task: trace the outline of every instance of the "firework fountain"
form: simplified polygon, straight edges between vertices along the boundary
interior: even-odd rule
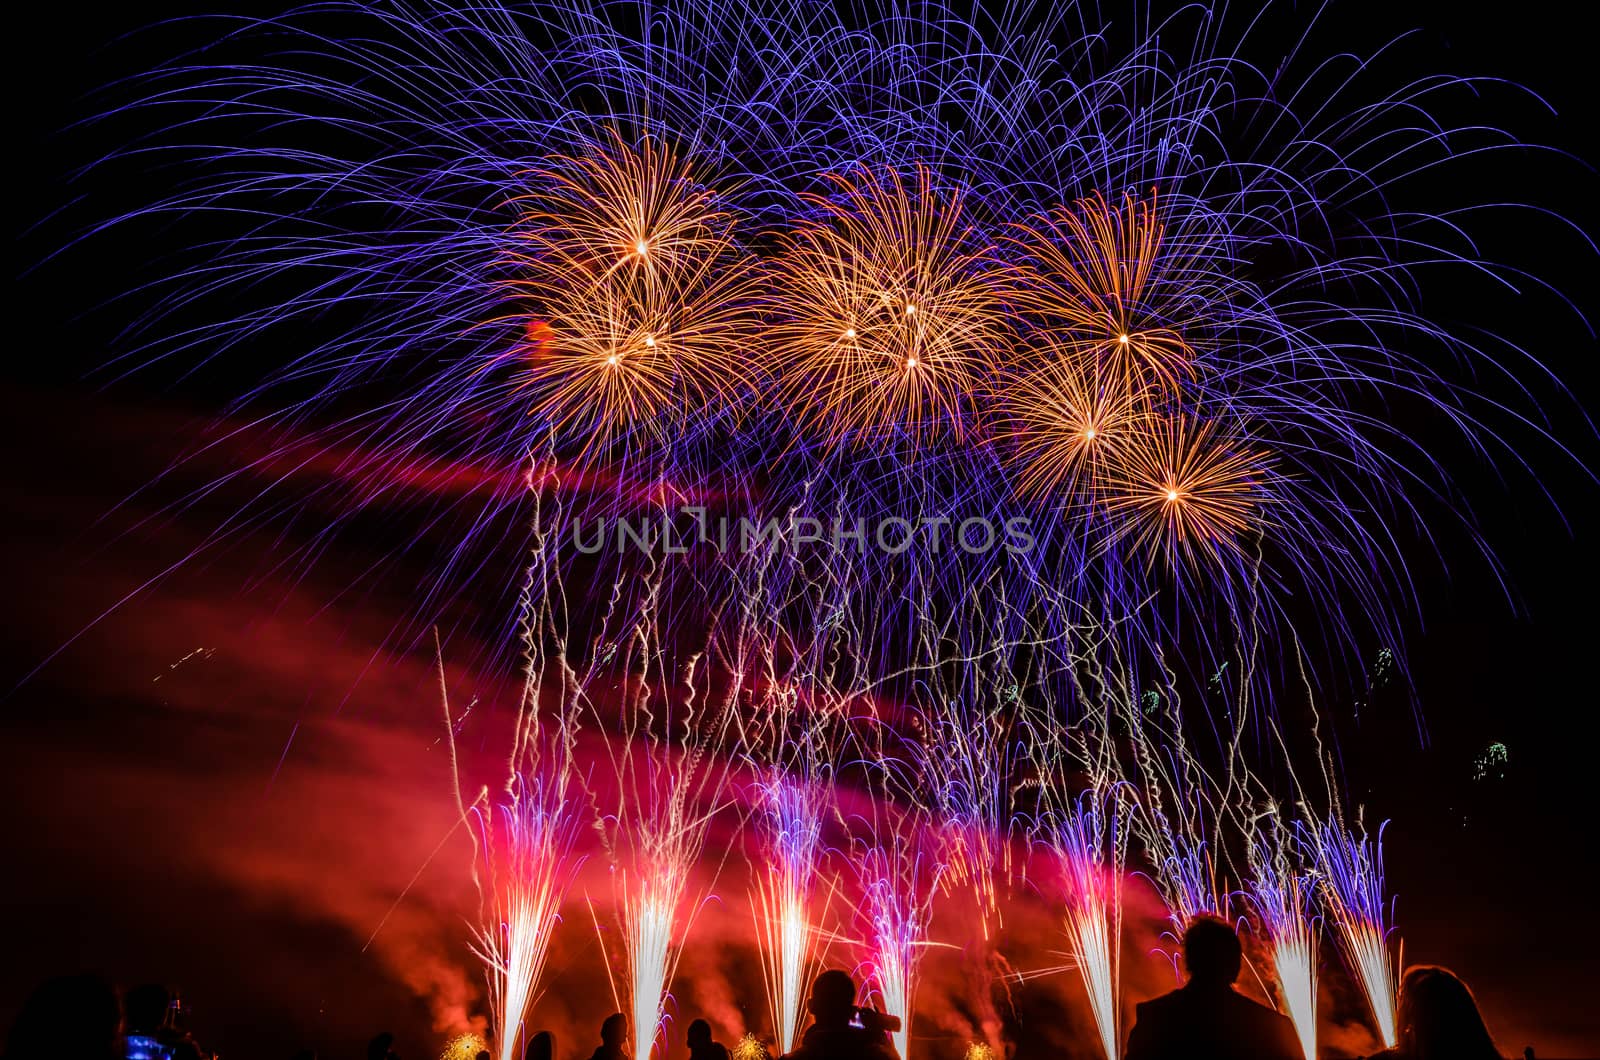
[[[1110,1060],[1120,1056],[1120,976],[1123,909],[1122,896],[1126,833],[1127,793],[1119,783],[1092,787],[1052,817],[1045,836],[1061,874],[1064,926],[1069,952],[1085,987],[1104,1054]]]
[[[857,631],[850,617],[854,597],[840,569],[827,564],[807,564],[772,541],[741,557],[737,576],[740,611],[746,632],[734,663],[745,670],[745,697],[730,721],[739,734],[738,747],[754,773],[753,799],[758,845],[752,860],[757,934],[773,1027],[781,1053],[794,1049],[815,960],[815,943],[821,936],[815,899],[823,853],[823,823],[833,811],[834,773],[848,728],[850,685],[859,679]]]
[[[1289,1017],[1295,1028],[1305,1060],[1315,1060],[1317,1035],[1316,1012],[1318,947],[1320,919],[1314,913],[1314,877],[1299,864],[1297,837],[1274,810],[1256,821],[1249,845],[1251,872],[1248,882],[1248,903],[1268,948],[1280,1010]]]
[[[462,798],[456,740],[458,721],[451,716],[442,650],[439,655],[439,679],[458,807],[475,835],[473,873],[482,901],[473,950],[484,963],[493,1022],[493,1042],[500,1060],[518,1060],[526,1044],[523,1021],[539,990],[561,906],[580,863],[576,846],[585,822],[575,778],[576,702],[561,692],[566,683],[550,671],[565,671],[558,640],[552,652],[550,637],[557,631],[548,584],[552,559],[548,537],[538,536],[522,593],[524,677],[504,787],[496,794],[486,787],[469,806]],[[549,683],[559,686],[552,698]]]
[[[1340,950],[1361,985],[1381,1040],[1391,1049],[1397,1042],[1395,1004],[1398,975],[1397,958],[1390,953],[1390,913],[1383,883],[1382,828],[1375,837],[1367,835],[1358,821],[1356,830],[1347,830],[1335,817],[1312,828],[1316,862],[1322,884],[1321,891]]]

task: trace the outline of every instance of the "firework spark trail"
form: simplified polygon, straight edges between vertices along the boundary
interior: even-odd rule
[[[1335,818],[1311,827],[1322,893],[1341,951],[1363,990],[1378,1033],[1388,1049],[1397,1043],[1395,1006],[1398,977],[1397,958],[1391,953],[1390,936],[1393,932],[1388,902],[1384,893],[1381,826],[1376,837],[1367,834],[1358,819],[1356,831],[1347,829]]]
[[[815,931],[811,901],[821,844],[821,819],[817,795],[796,784],[779,779],[765,785],[765,814],[772,832],[769,863],[757,886],[757,926],[770,1007],[780,1052],[789,1053],[795,1046],[812,967],[812,942]]]
[[[913,804],[906,808],[894,807],[890,794],[899,774],[910,772],[907,763],[880,753],[872,766],[877,772],[871,819],[857,820],[859,835],[853,840],[851,854],[862,899],[860,918],[864,926],[864,963],[870,981],[880,995],[882,1011],[901,1018],[900,1029],[891,1035],[900,1059],[907,1060],[921,960],[930,944],[928,934],[933,902],[945,870],[928,811]]]
[[[481,862],[489,867],[490,893],[486,922],[477,930],[474,952],[484,962],[490,986],[490,1003],[495,1019],[494,1042],[501,1060],[517,1060],[525,1046],[523,1020],[538,991],[561,904],[573,875],[573,854],[579,819],[563,798],[557,801],[532,778],[522,774],[513,781],[506,803],[475,812]]]
[[[683,945],[700,905],[689,897],[697,871],[716,878],[728,851],[713,860],[704,857],[713,819],[729,806],[734,757],[752,666],[772,636],[762,614],[744,605],[737,580],[726,598],[706,600],[699,575],[658,543],[658,550],[638,559],[637,567],[618,575],[593,639],[587,669],[572,678],[603,735],[614,784],[599,823],[612,859],[635,1056],[665,1055],[665,1005]],[[609,702],[600,691],[620,691],[620,702]]]
[[[1120,1054],[1119,1000],[1120,996],[1120,955],[1123,910],[1122,897],[1125,844],[1126,794],[1117,783],[1104,788],[1087,790],[1072,805],[1052,816],[1046,835],[1061,874],[1064,904],[1064,924],[1069,950],[1084,984],[1106,1059],[1116,1060]]]
[[[1129,774],[1140,793],[1129,821],[1152,864],[1151,878],[1166,902],[1173,939],[1180,939],[1187,926],[1199,915],[1226,916],[1228,905],[1224,889],[1219,883],[1211,839],[1216,833],[1218,792],[1215,783],[1193,756],[1185,740],[1176,690],[1169,686],[1139,694],[1124,691],[1115,697],[1132,749],[1134,767]],[[1163,712],[1171,718],[1165,725],[1156,719]]]
[[[480,916],[474,931],[473,953],[484,963],[498,1060],[518,1060],[525,1045],[524,1020],[538,993],[562,903],[582,861],[577,848],[584,821],[573,788],[576,703],[558,693],[553,710],[541,706],[547,682],[565,687],[565,660],[551,653],[552,611],[544,589],[553,557],[549,540],[536,519],[534,547],[520,595],[524,674],[504,789],[496,796],[487,787],[469,807],[463,803],[456,741],[460,722],[451,717],[442,649],[439,654],[439,678],[457,806],[474,834],[473,878],[480,891]]]
[[[1249,903],[1270,950],[1279,1006],[1295,1027],[1305,1060],[1316,1060],[1317,1022],[1316,1012],[1318,944],[1320,918],[1314,914],[1314,875],[1297,867],[1296,837],[1273,811],[1252,825],[1256,833],[1248,839],[1251,871],[1247,892]]]
[[[907,1058],[917,985],[917,967],[926,944],[926,931],[933,892],[937,883],[938,871],[928,867],[913,845],[908,858],[904,846],[896,846],[894,855],[877,846],[861,859],[860,870],[871,928],[867,937],[868,963],[872,982],[880,994],[883,1011],[901,1018],[901,1027],[891,1035],[900,1058]]]
[[[799,1036],[803,1005],[816,964],[816,942],[824,937],[814,899],[823,852],[822,826],[833,807],[833,776],[848,729],[848,709],[856,694],[850,687],[860,679],[858,633],[848,565],[807,562],[804,557],[785,551],[775,538],[740,558],[734,576],[740,636],[722,663],[741,674],[745,699],[735,702],[729,725],[738,732],[738,748],[752,768],[757,844],[751,860],[755,878],[753,906],[771,1019],[780,1052],[791,1052]]]

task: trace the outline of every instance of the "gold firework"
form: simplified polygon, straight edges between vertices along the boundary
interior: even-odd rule
[[[1155,424],[1151,430],[1133,436],[1132,443],[1120,448],[1107,470],[1102,498],[1112,518],[1113,538],[1129,540],[1152,563],[1159,557],[1174,565],[1180,560],[1193,569],[1219,562],[1229,553],[1243,554],[1240,538],[1260,523],[1263,483],[1270,462],[1265,452],[1219,438],[1213,423],[1195,423],[1181,414]]]
[[[744,381],[742,349],[753,333],[754,260],[734,242],[735,217],[720,206],[719,192],[698,182],[689,163],[648,138],[635,148],[612,132],[609,145],[596,145],[580,157],[559,156],[535,176],[542,188],[516,201],[525,210],[514,233],[519,247],[510,260],[518,275],[512,286],[519,301],[531,306],[518,386],[530,393],[530,414],[542,417],[562,439],[576,440],[585,454],[597,451],[619,436],[663,438],[714,397],[727,399]]]
[[[820,429],[831,443],[876,440],[902,432],[919,442],[947,428],[959,436],[978,381],[1009,347],[1011,331],[1001,309],[1009,272],[963,223],[963,196],[935,191],[927,169],[920,168],[910,186],[894,169],[830,176],[836,196],[806,195],[819,217],[802,223],[784,238],[772,285],[778,322],[770,333],[777,357],[780,401],[794,418]]]
[[[1029,263],[1019,300],[1026,313],[1067,329],[1087,353],[1132,375],[1142,375],[1170,388],[1193,371],[1194,350],[1181,334],[1151,311],[1152,280],[1160,258],[1164,228],[1156,218],[1156,199],[1153,191],[1147,200],[1124,195],[1121,207],[1113,207],[1097,192],[1069,207],[1056,207],[1032,226],[1019,226],[1009,240],[1023,251]]]
[[[1024,495],[1086,499],[1109,460],[1150,428],[1151,414],[1145,393],[1124,373],[1109,369],[1096,358],[1075,357],[1070,345],[1046,351],[1051,356],[998,390],[996,405],[1008,424],[1006,431],[1012,442],[1007,458],[1017,467],[1017,490]]]

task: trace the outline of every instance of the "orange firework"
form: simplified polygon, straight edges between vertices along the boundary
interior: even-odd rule
[[[1009,348],[1012,334],[1001,308],[1009,272],[963,223],[963,196],[934,190],[928,170],[920,167],[911,186],[893,169],[830,176],[837,197],[805,196],[819,219],[801,223],[785,238],[773,285],[778,321],[772,332],[780,373],[779,398],[794,417],[822,430],[831,442],[876,440],[902,431],[918,442],[947,429],[960,436],[977,382]]]
[[[1143,388],[1137,388],[1127,374],[1110,369],[1095,358],[1076,357],[1070,345],[1046,351],[1055,354],[1012,380],[997,392],[997,406],[1009,424],[1008,431],[1013,443],[1008,457],[1018,468],[1017,490],[1026,495],[1074,498],[1093,488],[1109,459],[1141,433],[1148,432],[1151,415]]]
[[[1120,209],[1110,206],[1098,192],[1068,207],[1056,207],[1033,227],[1019,226],[1009,239],[1023,251],[1029,262],[1020,300],[1028,315],[1065,327],[1087,351],[1129,373],[1148,376],[1165,386],[1175,386],[1180,377],[1192,374],[1194,350],[1170,320],[1162,319],[1152,306],[1153,280],[1161,252],[1163,227],[1156,218],[1156,199],[1153,191],[1147,200],[1125,195]]]
[[[714,395],[724,397],[739,387],[743,378],[741,350],[752,334],[755,283],[751,256],[741,253],[733,238],[734,216],[720,206],[718,192],[696,181],[690,165],[649,138],[632,147],[613,132],[609,146],[597,145],[581,157],[558,157],[536,175],[542,189],[516,201],[525,209],[515,232],[520,247],[510,262],[519,274],[512,284],[519,300],[534,305],[519,387],[531,393],[530,414],[542,417],[559,437],[578,440],[585,454],[597,451],[619,436],[663,437]]]
[[[1196,423],[1180,414],[1152,425],[1150,430],[1134,435],[1109,466],[1103,498],[1112,518],[1112,535],[1118,539],[1131,538],[1136,550],[1144,552],[1150,563],[1160,556],[1173,565],[1181,558],[1192,569],[1221,560],[1227,552],[1242,553],[1240,537],[1259,525],[1263,481],[1270,461],[1264,452],[1219,439],[1213,422]]]

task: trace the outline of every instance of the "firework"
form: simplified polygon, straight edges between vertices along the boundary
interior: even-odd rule
[[[1069,952],[1086,989],[1106,1060],[1116,1060],[1120,1054],[1119,1002],[1123,871],[1126,837],[1125,831],[1126,797],[1119,784],[1088,791],[1050,821],[1046,838],[1060,870],[1064,903],[1064,924]]]
[[[564,793],[543,786],[545,780],[519,774],[513,778],[502,804],[475,814],[481,863],[488,867],[485,918],[477,933],[474,951],[486,966],[499,1060],[516,1060],[521,1055],[523,1020],[541,981],[559,911],[574,869],[573,852],[580,819],[567,802]]]
[[[920,167],[910,182],[894,169],[856,171],[848,176],[831,175],[835,196],[805,195],[818,219],[801,222],[785,239],[773,285],[781,320],[770,336],[779,357],[781,401],[794,417],[818,425],[831,442],[883,439],[903,433],[918,441],[946,431],[961,435],[969,418],[974,392],[988,365],[1000,359],[1009,341],[1009,325],[1002,312],[1005,269],[964,221],[964,194],[935,190],[928,170]]]
[[[745,1033],[730,1053],[733,1060],[770,1060],[770,1055],[759,1038],[752,1033]]]
[[[1017,490],[1025,495],[1059,497],[1091,504],[1108,462],[1150,428],[1148,404],[1126,374],[1111,370],[1094,359],[1083,360],[1066,353],[1056,356],[1046,349],[1034,365],[1002,389],[997,404],[1011,425],[1009,458],[1017,465]]]
[[[1453,128],[1429,115],[1435,98],[1479,83],[1427,76],[1403,89],[1365,60],[1325,84],[1321,62],[1292,63],[1270,78],[1249,57],[1254,19],[1187,9],[1157,23],[1084,36],[1100,16],[1072,3],[1044,19],[983,19],[944,7],[836,6],[797,19],[782,3],[550,0],[538,18],[501,3],[386,6],[342,0],[229,30],[225,57],[181,58],[142,81],[145,98],[109,125],[157,124],[101,167],[174,172],[170,193],[129,215],[198,242],[176,275],[155,276],[114,369],[223,360],[267,366],[235,405],[270,439],[239,470],[260,492],[219,523],[215,544],[242,526],[331,512],[307,559],[366,508],[404,495],[421,526],[385,569],[428,571],[395,642],[407,643],[483,582],[483,569],[523,527],[526,499],[509,479],[531,450],[579,460],[609,484],[727,481],[786,505],[805,493],[819,512],[868,501],[890,516],[993,517],[1042,510],[1039,556],[1005,586],[1138,611],[1139,640],[1164,644],[1171,614],[1192,615],[1207,657],[1184,661],[1207,674],[1239,625],[1306,644],[1287,601],[1316,598],[1330,662],[1345,664],[1363,640],[1399,645],[1415,589],[1409,547],[1450,539],[1432,524],[1468,513],[1433,451],[1406,434],[1410,422],[1451,423],[1489,458],[1526,462],[1528,432],[1549,421],[1523,387],[1486,392],[1483,379],[1523,380],[1533,369],[1524,352],[1473,327],[1455,336],[1423,311],[1436,274],[1455,268],[1525,287],[1524,273],[1480,260],[1471,208],[1429,215],[1431,181],[1469,189],[1475,166],[1524,145],[1489,127]],[[971,564],[908,569],[880,564],[883,588],[945,604],[972,584]],[[415,490],[442,464],[492,484],[469,493]],[[1199,567],[1200,577],[1172,578],[1161,566]]]
[[[633,147],[614,132],[580,157],[558,157],[535,175],[543,190],[515,200],[522,213],[514,229],[515,250],[509,259],[514,296],[532,307],[517,385],[532,402],[530,414],[560,438],[574,438],[590,453],[615,437],[642,430],[661,436],[681,432],[683,415],[704,407],[710,395],[737,392],[745,363],[736,354],[750,336],[749,304],[755,290],[749,256],[739,252],[733,240],[734,221],[719,192],[700,183],[691,165],[648,136]]]
[[[488,1049],[489,1043],[480,1035],[473,1033],[466,1033],[458,1036],[449,1041],[439,1055],[438,1060],[476,1060],[478,1053]]]
[[[899,813],[892,809],[877,813],[865,838],[858,842],[852,856],[864,900],[861,908],[865,926],[865,964],[885,1012],[900,1017],[900,1028],[891,1035],[900,1058],[907,1060],[919,965],[928,945],[927,934],[932,904],[943,869],[933,845],[928,842],[928,820],[915,812]]]
[[[537,592],[552,559],[548,540],[541,538],[530,562],[521,599],[524,680],[509,759],[510,771],[503,790],[494,795],[487,787],[469,807],[462,798],[456,739],[459,721],[451,716],[442,652],[439,657],[439,679],[458,809],[469,823],[475,839],[473,873],[482,900],[473,950],[484,963],[494,1024],[493,1037],[500,1060],[519,1060],[523,1043],[523,1020],[539,989],[560,909],[581,860],[576,849],[583,822],[572,785],[576,716],[573,701],[562,696],[551,712],[540,709],[546,678],[564,671],[564,661],[548,657],[544,635],[549,619],[548,601]]]
[[[820,847],[821,825],[817,794],[797,784],[778,779],[765,786],[765,813],[772,832],[771,858],[765,877],[757,885],[757,927],[770,1004],[780,1053],[794,1049],[812,968],[811,945],[815,929],[812,922],[811,894]]]
[[[1120,208],[1110,206],[1098,191],[1069,208],[1058,207],[1040,218],[1035,226],[1021,226],[1010,238],[1029,262],[1027,281],[1020,286],[1020,300],[1027,311],[1066,331],[1085,359],[1108,366],[1126,380],[1145,378],[1171,391],[1182,377],[1192,375],[1195,351],[1168,319],[1152,311],[1154,278],[1168,280],[1184,271],[1182,263],[1159,262],[1164,228],[1156,219],[1155,194],[1142,201],[1127,193]]]
[[[1221,438],[1215,423],[1195,423],[1182,415],[1157,426],[1122,449],[1109,479],[1106,506],[1114,518],[1111,533],[1117,539],[1127,538],[1151,563],[1163,558],[1168,564],[1184,563],[1191,567],[1214,568],[1226,554],[1243,554],[1245,536],[1260,527],[1264,477],[1269,461],[1263,452]]]
[[[1295,869],[1294,840],[1275,812],[1250,844],[1251,872],[1248,897],[1270,952],[1276,981],[1279,1007],[1295,1026],[1305,1060],[1316,1059],[1316,1014],[1319,920],[1314,911],[1314,882],[1311,874]]]
[[[1379,1035],[1387,1048],[1393,1048],[1397,1042],[1395,1009],[1398,968],[1390,946],[1390,912],[1384,891],[1381,826],[1376,837],[1347,830],[1335,819],[1313,828],[1317,865],[1323,885],[1321,891],[1342,953],[1363,989]]]
[[[727,806],[732,744],[746,669],[736,665],[722,671],[711,660],[745,658],[759,633],[743,610],[727,601],[693,601],[706,609],[703,627],[693,635],[675,636],[673,600],[699,585],[692,574],[653,553],[641,559],[642,568],[621,572],[610,588],[611,607],[602,618],[586,669],[572,676],[603,740],[612,770],[596,800],[601,807],[600,827],[612,862],[616,914],[622,939],[626,1011],[630,1014],[634,1056],[641,1060],[665,1049],[664,1009],[679,957],[700,903],[691,897],[696,873],[716,869],[701,862],[714,817]],[[686,585],[675,583],[674,575],[685,575]],[[725,625],[720,616],[725,610],[733,616]]]

